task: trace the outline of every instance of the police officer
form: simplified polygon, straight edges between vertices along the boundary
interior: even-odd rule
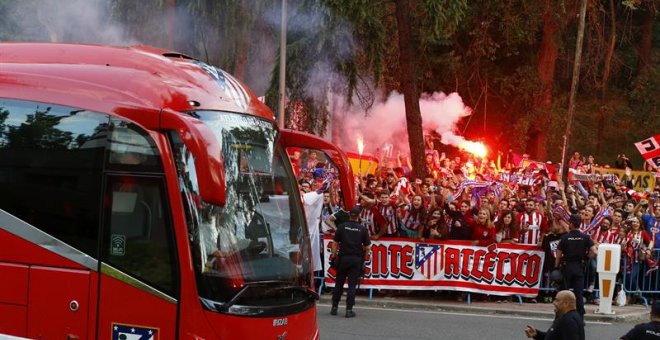
[[[335,287],[333,292],[332,301],[331,315],[336,315],[338,306],[343,290],[343,285],[348,276],[348,289],[346,303],[346,312],[345,317],[349,318],[357,315],[353,312],[352,308],[355,303],[355,294],[358,281],[362,273],[364,260],[369,253],[371,244],[367,229],[359,222],[359,218],[361,210],[360,206],[355,206],[349,213],[350,220],[339,225],[335,234],[330,257],[331,266],[334,265],[337,271]],[[339,256],[336,255],[339,247]]]
[[[639,324],[637,325],[626,334],[619,339],[623,340],[650,340],[654,339],[656,340],[660,339],[660,301],[655,301],[652,306],[650,314],[650,322]]]
[[[596,256],[596,248],[593,242],[589,236],[579,231],[579,227],[582,219],[579,215],[573,214],[570,219],[570,231],[562,236],[558,245],[557,255],[555,259],[555,266],[561,268],[566,288],[572,290],[575,294],[577,305],[577,311],[583,319],[585,313],[583,295],[586,263],[588,259]]]

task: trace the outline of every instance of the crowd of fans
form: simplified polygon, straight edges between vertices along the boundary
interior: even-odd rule
[[[434,151],[426,151],[425,178],[411,178],[410,161],[398,156],[393,160],[382,160],[375,173],[356,177],[357,190],[355,194],[361,208],[361,222],[368,230],[373,241],[383,237],[399,237],[423,240],[458,240],[469,241],[474,245],[484,246],[494,243],[513,243],[539,246],[546,252],[546,258],[543,270],[546,278],[545,286],[549,285],[548,276],[554,269],[554,255],[561,235],[567,232],[571,215],[580,214],[580,230],[590,236],[595,243],[619,243],[622,248],[622,269],[626,275],[625,290],[632,293],[640,289],[641,277],[653,271],[657,266],[654,249],[660,249],[660,186],[642,191],[631,190],[635,184],[630,172],[632,165],[625,155],[619,155],[613,167],[627,170],[622,178],[612,175],[597,175],[593,170],[598,166],[592,156],[583,159],[577,151],[568,162],[569,172],[568,179],[564,182],[558,174],[560,166],[530,161],[523,155],[520,159],[511,155],[498,154],[496,159],[478,158],[464,154],[451,158]],[[333,170],[326,162],[317,160],[319,155],[312,151],[292,158],[302,191],[313,190]],[[320,229],[323,235],[333,235],[336,225],[343,219],[338,185],[334,184],[325,193]],[[585,258],[585,265],[588,276],[587,292],[593,290],[595,282],[595,262]]]

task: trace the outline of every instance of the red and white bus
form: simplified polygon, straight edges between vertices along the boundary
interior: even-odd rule
[[[333,145],[315,136],[276,128],[272,112],[231,75],[212,66],[177,53],[146,47],[122,47],[37,43],[1,43],[0,52],[0,334],[30,338],[69,339],[318,339],[315,300],[312,278],[310,242],[299,191],[285,148],[318,149],[334,162],[340,174],[344,204],[354,204],[352,174],[344,154]]]

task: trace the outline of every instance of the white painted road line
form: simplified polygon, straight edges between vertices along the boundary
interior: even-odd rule
[[[508,319],[528,320],[539,321],[551,321],[554,320],[550,318],[528,317],[513,315],[499,315],[483,314],[469,313],[457,312],[435,311],[414,310],[408,309],[390,308],[380,307],[360,306],[356,306],[355,309],[358,310],[362,309],[369,310],[380,310],[402,312],[427,314],[450,315],[468,316],[489,318]],[[610,325],[613,323],[594,321],[587,321],[586,324],[605,325]],[[317,306],[330,307],[330,304],[317,304]]]

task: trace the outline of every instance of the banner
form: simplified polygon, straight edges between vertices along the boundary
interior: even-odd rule
[[[407,290],[448,290],[472,292],[494,295],[519,295],[527,297],[537,296],[541,281],[544,256],[544,252],[535,246],[508,244],[493,244],[487,247],[472,246],[469,242],[459,241],[447,241],[439,242],[414,240],[399,238],[372,240],[371,254],[366,263],[366,272],[360,283],[360,288],[394,289]],[[335,285],[335,269],[326,267],[325,284],[331,287]],[[327,236],[324,240],[324,261],[328,264],[333,240]]]
[[[631,171],[631,176],[634,183],[634,187],[632,188],[636,191],[651,191],[655,188],[656,182],[656,174],[652,172],[636,171]],[[594,167],[593,170],[595,174],[613,174],[617,176],[622,183],[624,183],[625,171],[626,170],[609,168],[599,167]]]
[[[614,184],[620,184],[620,180],[617,174],[611,173],[603,173],[599,171],[589,174],[579,172],[575,169],[569,169],[570,180],[575,181],[584,181],[582,182],[593,181],[595,182],[600,181],[606,181],[610,182]],[[609,170],[606,167],[601,169]],[[593,168],[596,169],[600,169],[602,168]]]
[[[520,174],[501,173],[499,176],[499,181],[506,182],[521,185],[532,186],[538,184],[539,181],[534,177]]]
[[[636,147],[645,160],[650,164],[655,167],[660,167],[660,134],[651,137],[642,141],[635,143]]]

